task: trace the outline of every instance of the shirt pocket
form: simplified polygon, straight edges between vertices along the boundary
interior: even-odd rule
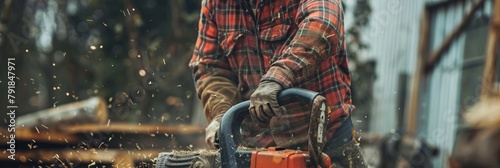
[[[271,62],[273,62],[277,60],[283,52],[284,47],[286,46],[289,35],[289,31],[291,27],[290,25],[284,24],[278,24],[264,29],[260,31],[259,36],[260,41],[262,41],[264,45],[261,45],[261,50],[262,54],[270,58],[271,58]]]
[[[276,41],[280,41],[286,39],[288,31],[289,30],[291,26],[289,25],[283,24],[279,24],[262,30],[259,34],[259,39],[263,41],[267,41],[271,42]]]
[[[223,51],[223,55],[227,57],[234,55],[235,47],[237,47],[238,42],[244,34],[242,32],[236,31],[234,32],[227,32],[221,33],[220,37],[218,38],[222,39],[220,45]]]

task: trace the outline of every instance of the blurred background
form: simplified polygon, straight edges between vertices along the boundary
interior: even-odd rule
[[[1,115],[2,152],[0,161],[13,167],[30,167],[34,166],[67,167],[110,166],[137,167],[149,165],[161,151],[182,150],[194,150],[204,148],[204,128],[206,124],[188,64],[196,37],[201,0],[126,0],[120,1],[74,0],[0,0],[0,54],[2,67],[7,64],[7,58],[15,58],[16,90],[16,161],[8,160],[9,116]],[[448,166],[447,159],[453,152],[458,130],[465,126],[462,117],[464,111],[485,96],[494,96],[499,94],[500,72],[498,55],[498,27],[500,18],[498,0],[344,0],[343,4],[345,11],[346,36],[352,79],[353,102],[356,107],[353,119],[358,138],[365,152],[365,160],[372,167],[419,167],[413,165],[440,167]],[[0,68],[0,94],[7,96],[7,68]],[[400,148],[391,148],[393,141],[398,145],[405,144],[406,153]],[[0,106],[5,107],[9,105],[3,97]]]

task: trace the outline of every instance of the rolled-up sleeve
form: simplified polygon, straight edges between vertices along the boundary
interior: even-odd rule
[[[316,71],[323,61],[330,57],[337,55],[340,49],[341,40],[339,29],[342,25],[342,14],[340,0],[303,0],[300,4],[295,20],[298,25],[298,30],[288,46],[285,49],[281,57],[272,64],[269,70],[262,79],[262,81],[268,80],[277,82],[286,88],[292,87],[296,83],[301,82]]]
[[[199,23],[198,36],[194,47],[194,51],[189,66],[192,70],[198,96],[201,100],[205,108],[205,115],[208,121],[209,121],[217,114],[226,110],[234,104],[234,100],[238,97],[238,91],[235,83],[237,78],[235,74],[231,70],[227,57],[223,55],[219,43],[217,27],[213,17],[212,0],[203,0],[202,5]],[[217,86],[225,86],[226,87],[219,87]],[[216,83],[219,85],[214,85]]]

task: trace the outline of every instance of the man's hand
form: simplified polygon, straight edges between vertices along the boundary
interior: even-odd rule
[[[220,113],[214,117],[210,123],[206,128],[205,136],[206,142],[211,149],[216,149],[214,143],[217,137],[216,133],[219,130],[222,118],[222,117],[224,113]]]
[[[283,89],[278,83],[270,81],[264,81],[259,84],[259,86],[251,96],[250,99],[250,103],[249,112],[254,122],[256,122],[259,126],[263,127],[267,127],[270,121],[273,116],[279,116],[283,113],[278,103],[277,94]]]

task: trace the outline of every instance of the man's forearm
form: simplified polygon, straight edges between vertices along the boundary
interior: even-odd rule
[[[194,47],[194,51],[189,66],[193,71],[193,76],[196,83],[197,92],[202,102],[204,108],[204,112],[207,120],[209,123],[216,115],[228,110],[231,106],[240,101],[239,93],[236,85],[237,77],[231,70],[230,64],[227,59],[228,58],[221,54],[223,53],[219,43],[217,26],[213,17],[213,9],[214,1],[203,0],[202,3],[201,16],[199,22],[198,33],[198,37]]]
[[[203,105],[206,119],[209,122],[217,115],[228,110],[230,108],[237,103],[241,101],[240,95],[237,88],[233,82],[226,78],[217,76],[211,76],[204,79],[197,87],[198,92]]]
[[[303,0],[296,19],[298,23],[298,29],[292,40],[283,53],[279,60],[273,63],[268,73],[264,76],[262,80],[274,81],[281,84],[285,88],[290,88],[293,84],[304,80],[318,69],[324,61],[339,54],[340,47],[343,34],[343,19],[342,10],[340,5],[340,1],[330,0]]]

